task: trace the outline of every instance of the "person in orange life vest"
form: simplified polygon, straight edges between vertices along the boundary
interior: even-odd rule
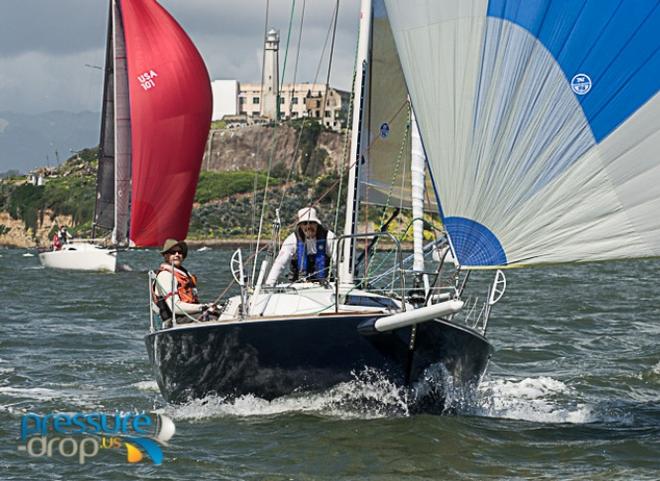
[[[200,303],[197,292],[197,279],[184,268],[182,264],[187,255],[188,250],[186,242],[173,239],[166,239],[161,252],[165,260],[160,266],[155,282],[154,289],[156,296],[164,299],[170,310],[172,305],[172,298],[174,299],[175,315],[187,314],[192,315],[204,313],[213,306]]]
[[[296,230],[285,239],[266,280],[266,285],[274,285],[287,264],[291,265],[291,280],[323,281],[328,278],[335,248],[335,234],[323,226],[314,207],[306,207],[298,211]]]

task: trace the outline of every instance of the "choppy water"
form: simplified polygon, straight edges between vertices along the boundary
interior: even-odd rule
[[[459,404],[456,416],[408,416],[396,389],[369,372],[320,394],[291,396],[270,402],[247,396],[229,403],[214,397],[175,407],[165,405],[150,372],[142,339],[148,324],[146,270],[160,262],[155,251],[130,252],[122,258],[134,271],[108,274],[45,270],[22,250],[0,249],[2,315],[0,329],[0,479],[23,480],[59,479],[286,480],[566,479],[587,480],[660,480],[660,261],[646,261],[589,265],[507,272],[508,292],[492,316],[488,334],[497,351],[474,401]],[[26,412],[127,411],[156,409],[174,419],[177,429],[160,467],[146,462],[130,466],[121,456],[93,460],[81,466],[63,458],[32,459],[17,450],[20,417]],[[229,252],[211,249],[190,254],[187,264],[202,280],[202,298],[211,299],[227,284]]]

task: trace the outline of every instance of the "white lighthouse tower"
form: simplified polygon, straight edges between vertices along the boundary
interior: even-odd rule
[[[276,121],[278,110],[279,74],[279,61],[278,57],[279,45],[279,32],[272,27],[267,34],[265,45],[263,81],[263,91],[261,107],[261,115]]]

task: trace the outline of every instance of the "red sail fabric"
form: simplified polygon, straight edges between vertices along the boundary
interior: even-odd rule
[[[136,246],[161,246],[166,238],[184,239],[187,235],[194,196],[212,115],[212,96],[209,76],[202,58],[191,40],[169,13],[154,0],[120,0],[127,52],[131,119],[132,165],[131,213],[129,237]]]

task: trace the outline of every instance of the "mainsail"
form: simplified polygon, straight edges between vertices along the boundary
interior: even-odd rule
[[[107,187],[97,188],[97,206],[95,221],[106,227],[104,211],[110,204],[114,204],[113,240],[120,242],[127,238],[136,246],[159,246],[168,237],[183,239],[187,234],[194,195],[211,118],[212,102],[209,76],[201,56],[187,35],[173,18],[154,0],[114,0],[114,15],[111,24],[113,55],[108,57],[103,120],[104,126],[102,135],[107,141],[101,145],[99,185],[107,186],[108,164],[113,165],[114,183],[112,202],[108,201]],[[130,206],[130,229],[128,222],[128,206]],[[110,124],[115,134],[109,135]],[[126,68],[119,68],[123,60]],[[109,90],[114,90],[110,101]],[[130,201],[127,193],[130,184]]]
[[[567,2],[508,0],[385,0],[396,44],[435,183],[444,222],[457,260],[464,267],[486,267],[660,256],[660,62],[660,3],[654,0],[632,2],[583,0]]]

